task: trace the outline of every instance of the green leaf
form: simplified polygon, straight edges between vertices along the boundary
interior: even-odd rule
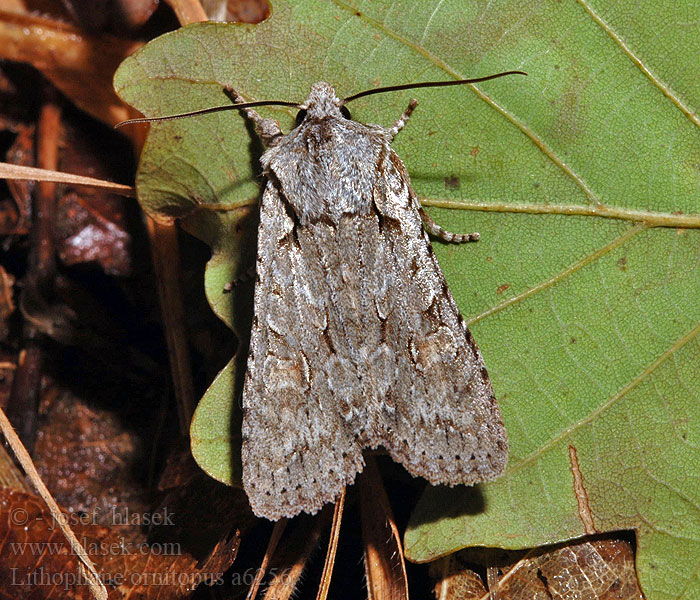
[[[700,426],[698,334],[700,330],[700,144],[698,110],[700,95],[698,4],[693,2],[659,2],[632,6],[621,1],[548,3],[429,1],[322,2],[275,2],[271,19],[257,26],[199,24],[156,39],[122,65],[114,80],[119,95],[151,117],[229,103],[221,88],[230,85],[247,98],[303,101],[312,83],[325,78],[343,96],[378,85],[479,76],[509,69],[526,70],[528,78],[505,78],[476,86],[418,90],[367,97],[350,105],[355,119],[387,125],[397,119],[412,96],[420,105],[394,145],[410,171],[413,187],[439,223],[455,232],[480,231],[480,244],[461,246],[434,245],[448,282],[483,352],[510,435],[510,463],[503,479],[475,488],[430,488],[418,506],[406,535],[406,552],[412,560],[425,561],[470,545],[522,548],[583,536],[587,514],[596,530],[636,529],[638,574],[647,598],[700,598]],[[257,160],[262,149],[241,115],[228,112],[154,126],[142,155],[138,185],[144,208],[159,216],[182,216],[185,227],[212,245],[213,256],[206,275],[207,294],[217,314],[243,334],[250,317],[250,289],[223,290],[252,263],[254,224],[249,217],[261,191]],[[222,481],[237,481],[235,378],[223,372],[200,404],[192,426],[193,452],[204,469]],[[293,127],[293,110],[270,108],[260,112],[278,119],[286,131]]]

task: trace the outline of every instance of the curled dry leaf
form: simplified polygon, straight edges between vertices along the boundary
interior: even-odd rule
[[[463,553],[455,553],[430,563],[430,575],[436,582],[433,590],[435,598],[442,600],[475,600],[483,597],[487,592],[484,582],[477,572],[471,569],[463,560]]]
[[[3,200],[0,204],[0,234],[5,235],[27,235],[31,224],[32,202],[32,193],[36,182],[8,179],[7,184],[11,194],[12,202]],[[6,161],[13,164],[24,166],[35,166],[35,160],[34,145],[35,127],[19,126],[15,140],[6,155]]]
[[[431,565],[431,575],[436,579],[435,596],[443,600],[490,599],[489,592],[502,600],[642,600],[643,596],[638,584],[635,569],[633,547],[628,541],[607,536],[601,538],[575,542],[534,552],[466,551],[448,556]],[[487,591],[479,574],[473,568],[477,561],[490,567],[497,567],[500,574],[495,587]]]
[[[105,35],[94,36],[55,20],[27,15],[0,12],[0,58],[31,64],[40,71],[81,109],[105,123],[112,125],[134,116],[134,112],[123,104],[116,96],[112,88],[112,76],[120,62],[139,47],[141,43]]]
[[[624,540],[604,539],[576,543],[559,548],[526,561],[524,579],[532,586],[537,578],[553,600],[641,600],[643,597],[637,581],[634,562],[634,553],[630,543]],[[518,577],[514,577],[512,584],[504,586],[504,597],[519,598],[509,590],[515,590]]]

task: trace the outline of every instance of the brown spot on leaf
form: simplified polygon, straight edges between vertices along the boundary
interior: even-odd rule
[[[461,186],[461,182],[458,176],[453,174],[453,175],[444,178],[445,188],[451,190],[458,190]]]
[[[622,271],[626,271],[627,269],[627,258],[625,257],[621,257],[617,262],[617,264],[618,268]]]
[[[497,288],[497,294],[499,295],[510,288],[510,284],[503,284]]]

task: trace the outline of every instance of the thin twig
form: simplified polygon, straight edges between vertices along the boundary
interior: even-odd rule
[[[28,268],[20,298],[20,306],[25,317],[22,336],[23,347],[21,351],[8,405],[8,414],[25,446],[32,452],[36,438],[39,402],[44,358],[40,332],[29,317],[26,306],[51,306],[53,299],[56,264],[54,235],[56,207],[56,183],[41,181],[34,192]],[[47,101],[42,105],[37,130],[37,161],[41,168],[56,170],[58,163],[58,149],[60,133],[61,110],[50,88]]]
[[[276,522],[271,535],[264,557],[246,597],[246,600],[253,600],[256,596],[263,577],[268,568],[269,564],[287,524],[287,519],[283,518]]]
[[[336,555],[345,500],[345,488],[335,505],[332,525],[328,549],[325,562],[319,589],[316,600],[327,600]]]
[[[135,187],[104,180],[47,169],[17,165],[9,163],[0,162],[0,178],[11,180],[31,180],[75,185],[104,190],[127,197],[134,198],[136,197]]]
[[[175,13],[181,25],[185,25],[197,22],[204,22],[208,20],[208,18],[199,0],[167,0],[167,2]]]
[[[181,433],[186,436],[189,431],[190,422],[196,405],[187,334],[185,310],[183,302],[184,294],[182,284],[177,228],[174,224],[160,223],[150,218],[146,221],[150,237],[152,258],[155,272],[167,346]]]

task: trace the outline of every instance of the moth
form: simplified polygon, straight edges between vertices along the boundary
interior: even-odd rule
[[[507,436],[484,361],[448,287],[431,246],[430,235],[455,243],[478,240],[478,234],[456,235],[443,230],[422,210],[406,169],[391,145],[417,105],[414,100],[391,128],[352,121],[346,105],[350,100],[381,91],[478,82],[514,72],[470,80],[416,84],[371,90],[340,100],[329,83],[314,84],[305,103],[248,102],[233,92],[237,104],[198,111],[181,116],[238,108],[252,120],[266,149],[260,160],[266,181],[260,209],[253,320],[242,401],[243,414],[242,437],[243,485],[255,514],[272,520],[318,511],[324,504],[334,501],[364,467],[363,449],[382,447],[412,475],[424,477],[432,484],[473,484],[497,478],[506,466],[508,450]],[[296,129],[285,135],[275,121],[263,118],[252,108],[266,103],[299,107]]]

